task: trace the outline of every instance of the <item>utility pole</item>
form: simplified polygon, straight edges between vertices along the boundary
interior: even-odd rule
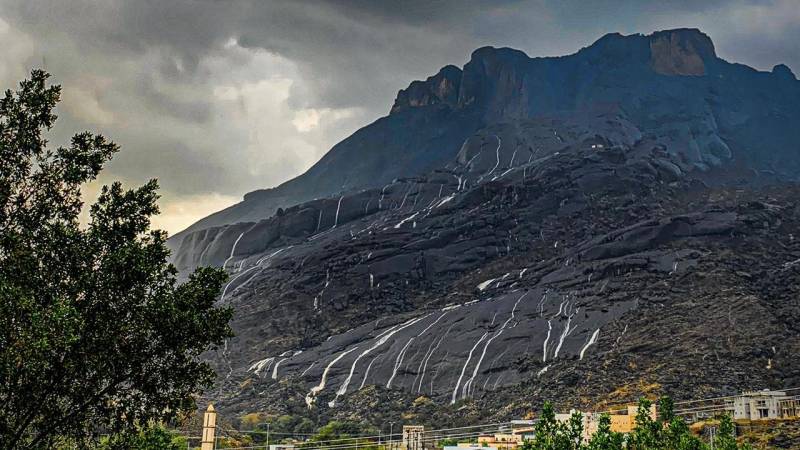
[[[389,440],[390,448],[391,450],[394,446],[393,439],[393,428],[394,422],[390,422],[390,429]]]
[[[711,426],[707,428],[707,430],[709,438],[710,450],[715,450],[715,444],[717,428],[716,426]]]
[[[271,448],[269,446],[270,428],[270,424],[271,423],[267,422],[267,428],[266,443],[267,449]]]

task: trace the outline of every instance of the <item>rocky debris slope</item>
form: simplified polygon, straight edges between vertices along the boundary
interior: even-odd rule
[[[651,209],[631,209],[621,197],[601,196],[602,207],[573,216],[554,210],[539,217],[540,229],[549,230],[541,241],[497,256],[477,270],[466,270],[447,285],[445,296],[432,289],[416,295],[417,305],[403,305],[405,312],[360,319],[361,325],[332,334],[319,343],[302,347],[290,341],[272,341],[264,351],[232,371],[221,391],[227,411],[280,411],[322,419],[363,417],[376,423],[402,418],[437,425],[522,417],[539,408],[547,398],[564,408],[604,409],[635,400],[641,395],[670,394],[680,399],[732,394],[744,389],[800,385],[798,325],[800,317],[800,245],[795,236],[800,227],[798,187],[755,193],[687,188],[669,192],[682,202],[658,202],[664,191],[647,199]],[[584,235],[568,225],[588,216],[600,230]],[[341,324],[343,328],[360,323],[356,317]]]
[[[682,396],[800,378],[799,367],[788,357],[798,344],[788,324],[798,314],[795,260],[800,258],[792,230],[799,225],[796,207],[784,197],[777,204],[714,199],[709,189],[685,174],[667,149],[618,116],[603,116],[586,129],[586,120],[539,119],[484,129],[468,139],[454,161],[441,170],[371,190],[306,203],[284,210],[269,220],[219,229],[230,243],[226,251],[202,250],[198,258],[213,256],[233,273],[220,301],[235,306],[235,337],[216,358],[222,381],[217,395],[227,399],[222,406],[242,412],[274,408],[304,409],[303,413],[334,417],[359,407],[362,391],[410,399],[421,395],[431,398],[437,415],[465,421],[471,412],[448,411],[449,405],[472,404],[475,415],[494,410],[499,418],[520,417],[537,400],[558,394],[563,402],[608,397],[609,401],[632,400],[637,389],[618,396],[614,390],[647,381]],[[757,276],[747,270],[765,266],[780,269],[793,288],[770,282],[757,295],[786,301],[770,310],[746,293]],[[749,351],[729,343],[723,350],[712,320],[721,328],[744,323],[743,329],[732,329],[727,342],[745,342],[771,354],[771,369],[754,371]],[[778,257],[762,261],[765,234],[772,231]],[[772,336],[762,332],[771,320],[781,324]],[[691,379],[680,374],[704,368]]]

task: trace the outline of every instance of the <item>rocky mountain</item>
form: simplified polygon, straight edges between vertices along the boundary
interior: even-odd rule
[[[353,416],[378,421],[394,418],[449,423],[487,417],[519,418],[546,398],[556,398],[565,405],[585,407],[630,400],[643,393],[664,392],[680,397],[800,383],[800,303],[800,131],[800,84],[785,65],[765,73],[717,58],[711,39],[697,30],[681,29],[634,36],[608,35],[571,56],[533,59],[514,49],[481,48],[462,69],[452,66],[399,92],[390,113],[341,142],[305,174],[277,188],[248,194],[243,202],[209,217],[171,239],[175,264],[184,272],[201,265],[223,266],[232,275],[219,300],[235,307],[234,338],[211,357],[218,369],[220,407],[230,412],[278,411],[324,419]]]
[[[615,110],[668,146],[668,150],[680,155],[683,166],[704,170],[732,159],[767,175],[796,180],[800,162],[793,150],[800,141],[800,134],[793,125],[798,122],[798,82],[786,65],[778,65],[770,72],[760,72],[744,65],[729,63],[717,57],[711,39],[696,29],[680,29],[653,33],[647,36],[610,34],[574,54],[562,57],[530,58],[519,50],[487,47],[476,50],[463,69],[448,65],[426,81],[417,81],[399,92],[389,115],[361,129],[338,144],[304,174],[277,187],[248,193],[242,202],[199,221],[173,239],[174,244],[193,231],[245,221],[257,221],[273,215],[278,208],[357,189],[380,187],[399,177],[418,175],[441,167],[455,156],[465,139],[488,125],[540,116],[596,110]]]

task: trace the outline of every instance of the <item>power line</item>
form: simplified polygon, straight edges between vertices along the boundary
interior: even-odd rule
[[[370,445],[389,445],[403,442],[400,440],[382,440],[383,437],[388,437],[388,435],[382,435],[380,436],[371,436],[373,441],[365,443],[359,442],[339,443],[339,441],[346,440],[368,440],[364,437],[335,439],[326,441],[311,441],[306,444],[300,444],[301,450],[342,450],[353,449]],[[451,438],[465,439],[468,438],[474,438],[494,432],[502,431],[502,427],[496,427],[495,424],[487,424],[467,427],[457,427],[441,430],[463,430],[469,428],[481,428],[483,429],[457,433],[449,433],[425,436],[421,440],[424,442],[433,442]],[[242,449],[255,448],[266,448],[263,446],[254,446],[250,447],[237,447]],[[332,442],[332,444],[326,445],[319,445],[323,442]],[[222,431],[229,432],[234,430],[223,429]],[[380,442],[374,441],[375,438],[381,439]],[[392,436],[401,435],[397,433]],[[429,430],[432,432],[437,430]]]
[[[423,430],[423,434],[428,434],[445,432],[450,431],[466,430],[480,428],[491,428],[495,427],[499,430],[505,426],[511,425],[511,422],[499,422],[495,423],[482,424],[467,426],[427,430]],[[366,439],[379,439],[388,438],[396,436],[402,436],[401,432],[398,433],[373,435],[357,435],[321,441],[309,441],[309,443],[315,443],[336,442],[357,440]],[[267,432],[263,430],[240,430],[228,428],[224,429],[220,428],[221,431],[245,434],[266,434]],[[270,432],[270,434],[279,434],[285,436],[312,436],[315,434],[299,433],[282,433]]]
[[[382,437],[388,437],[388,435],[382,435],[380,436],[370,436],[373,441],[365,444],[361,442],[349,442],[343,443],[340,441],[353,441],[351,440],[365,441],[370,440],[366,437],[358,438],[350,438],[334,439],[323,441],[309,441],[305,444],[301,444],[300,449],[305,450],[336,449],[341,450],[351,448],[362,447],[365,445],[373,445],[395,443],[403,441],[397,439],[383,440]],[[465,438],[476,437],[494,432],[501,431],[501,428],[493,428],[487,425],[484,429],[471,431],[467,432],[433,435],[421,438],[424,442],[436,441],[451,438]],[[318,445],[326,442],[331,442],[327,445]],[[223,430],[227,432],[236,430]],[[380,442],[374,441],[381,438]],[[392,436],[401,435],[397,433]]]
[[[403,433],[393,433],[391,436],[388,432],[387,434],[373,435],[357,435],[321,441],[308,441],[311,442],[323,442],[342,441],[364,439],[378,438],[401,435]],[[232,432],[246,434],[267,434],[267,431],[257,430],[247,430],[225,429],[220,429],[227,432]],[[270,434],[278,434],[286,436],[315,436],[315,434],[297,433],[278,433],[270,432]]]
[[[496,423],[484,424],[469,426],[458,427],[438,429],[429,430],[425,430],[424,433],[430,433],[444,431],[457,430],[474,428],[485,427],[490,427],[494,426],[501,427],[504,425],[511,425],[513,422],[508,421],[506,422],[500,422]]]
[[[737,398],[741,396],[741,395],[724,396],[718,397],[712,397],[674,402],[674,405],[684,405],[694,403],[706,402],[724,400],[733,399]],[[618,409],[612,409],[603,411],[595,412],[599,414],[608,413],[623,412],[627,411],[627,408],[620,408]],[[787,392],[795,391],[800,390],[800,387],[794,387],[790,388],[786,388],[774,389],[774,391]],[[676,414],[679,411],[685,411],[688,409],[683,409],[679,410],[675,410]],[[794,399],[797,397],[792,397],[788,399]],[[752,391],[757,393],[760,391]]]
[[[371,442],[367,444],[353,443],[338,445],[308,446],[303,445],[299,446],[300,450],[340,450],[353,449],[367,445],[388,445],[402,443],[402,440],[389,440],[391,441]],[[458,433],[454,434],[425,437],[421,439],[424,442],[433,442],[445,439],[452,438],[466,439],[467,438],[474,438],[499,430],[493,429],[491,430],[483,430],[464,433]]]

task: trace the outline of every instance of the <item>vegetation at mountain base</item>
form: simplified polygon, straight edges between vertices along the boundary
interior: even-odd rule
[[[379,449],[372,440],[360,438],[356,436],[370,436],[379,434],[378,430],[368,425],[353,421],[333,421],[320,428],[315,435],[300,447],[311,448],[324,447],[342,445],[358,446],[358,448],[371,449]]]
[[[737,439],[741,442],[746,443],[755,449],[793,449],[800,448],[800,421],[794,420],[760,420],[737,425]]]
[[[162,426],[158,425],[154,425],[130,432],[120,433],[113,436],[101,439],[98,450],[126,450],[130,449],[145,450],[183,450],[187,448],[188,444],[186,438],[179,436],[175,436]]]
[[[150,229],[150,217],[158,213],[156,180],[126,191],[119,182],[104,187],[90,210],[88,225],[81,225],[79,218],[82,209],[81,188],[95,179],[119,147],[104,137],[86,132],[75,135],[69,145],[51,149],[44,135],[56,123],[54,109],[60,98],[60,87],[47,85],[48,74],[37,70],[15,92],[7,91],[0,102],[0,404],[0,443],[2,448],[54,448],[61,442],[84,447],[95,443],[99,436],[133,432],[139,424],[173,421],[195,408],[194,397],[213,382],[214,372],[198,358],[202,352],[219,345],[232,334],[228,325],[232,310],[213,306],[227,275],[220,269],[198,268],[183,285],[178,283],[176,270],[168,261],[165,232]],[[168,439],[158,430],[135,435],[137,440]]]
[[[558,422],[552,405],[549,401],[544,405],[542,413],[536,425],[533,439],[525,441],[522,446],[523,450],[701,450],[712,448],[722,450],[743,450],[752,448],[747,444],[738,446],[734,434],[734,428],[730,417],[726,415],[720,417],[719,430],[713,442],[708,444],[692,434],[686,423],[674,414],[673,403],[669,397],[662,397],[659,401],[659,416],[656,420],[651,417],[650,412],[652,403],[644,398],[639,401],[635,427],[632,432],[626,435],[611,430],[610,417],[605,413],[600,419],[598,429],[586,443],[583,439],[583,419],[581,413],[576,412],[566,421]]]

